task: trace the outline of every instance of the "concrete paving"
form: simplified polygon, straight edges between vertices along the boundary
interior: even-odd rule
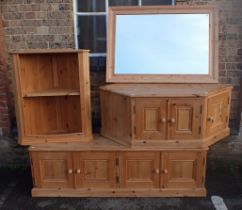
[[[214,210],[215,208],[211,201],[211,195],[217,195],[223,198],[225,204],[229,210],[242,210],[242,148],[240,151],[241,141],[241,137],[237,136],[228,138],[212,147],[208,155],[206,185],[208,192],[208,196],[204,198],[32,198],[30,192],[32,187],[32,183],[27,153],[27,149],[16,145],[16,140],[13,138],[0,137],[0,210],[86,210],[170,210]]]

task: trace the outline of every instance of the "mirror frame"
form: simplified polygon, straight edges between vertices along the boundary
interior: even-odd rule
[[[218,25],[216,8],[213,6],[141,6],[125,6],[117,7],[110,7],[109,9],[107,39],[107,61],[106,78],[106,82],[117,83],[218,83],[218,51],[217,47],[218,43]],[[115,74],[114,70],[115,56],[115,43],[116,15],[134,15],[137,14],[209,14],[209,74],[204,75],[200,74],[193,75],[191,74]]]

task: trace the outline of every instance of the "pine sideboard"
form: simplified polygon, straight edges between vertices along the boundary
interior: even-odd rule
[[[32,196],[37,197],[121,197],[161,197],[202,196],[206,196],[205,181],[205,176],[207,148],[199,149],[188,149],[185,151],[182,149],[167,148],[163,149],[159,148],[148,149],[145,147],[130,148],[111,141],[106,138],[99,136],[95,136],[93,142],[88,144],[65,143],[29,146],[33,183]]]
[[[101,87],[101,105],[102,125],[101,134],[106,137],[118,142],[135,146],[135,145],[154,146],[181,148],[202,148],[210,145],[229,135],[230,131],[229,126],[229,119],[231,95],[232,86],[220,84],[113,84]]]

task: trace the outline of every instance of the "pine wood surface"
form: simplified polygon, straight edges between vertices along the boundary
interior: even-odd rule
[[[229,135],[229,120],[232,86],[228,85],[208,84],[210,85],[192,84],[184,84],[180,85],[174,84],[170,85],[158,84],[115,84],[105,86],[101,88],[101,105],[102,123],[101,134],[106,137],[120,143],[127,144],[134,146],[142,146],[151,147],[153,146],[183,148],[202,148],[210,145],[220,140]],[[160,91],[160,96],[153,94],[153,90]],[[183,97],[182,91],[187,94]],[[137,91],[134,95],[129,93]],[[145,90],[145,95],[141,92]]]
[[[215,94],[223,91],[227,89],[232,89],[232,85],[226,84],[113,84],[109,85],[106,85],[99,88],[103,90],[110,92],[115,93],[126,96],[133,97],[192,97],[207,96],[211,94]]]
[[[78,141],[82,142],[91,141],[92,137],[91,124],[89,68],[89,63],[88,50],[56,50],[36,50],[18,51],[13,54],[14,60],[15,85],[16,89],[15,95],[17,119],[19,134],[19,143],[23,145],[39,144],[53,142]]]
[[[57,48],[55,49],[31,49],[15,50],[11,50],[10,53],[13,54],[38,54],[59,53],[71,53],[86,52],[90,52],[90,50],[86,49],[80,49],[66,48],[65,49],[61,48]]]
[[[206,151],[201,150],[181,151],[177,150],[169,151],[85,151],[46,151],[36,150],[30,152],[32,173],[34,185],[32,192],[32,196],[70,196],[76,193],[76,196],[90,196],[90,194],[103,197],[108,196],[132,196],[136,195],[157,196],[183,196],[187,195],[196,196],[203,196],[207,193],[204,187],[206,159]],[[114,194],[109,194],[111,189]],[[104,195],[99,193],[103,191]]]
[[[36,187],[32,189],[32,196],[35,197],[205,197],[207,192],[205,188],[201,188],[189,189],[186,188],[182,189],[145,189],[147,188],[141,189],[89,189],[91,188],[85,189],[70,189],[62,188],[58,189],[36,188]]]
[[[208,147],[207,146],[201,147],[195,147],[194,144],[191,148],[186,145],[180,146],[176,145],[180,143],[173,144],[175,145],[168,143],[170,144],[160,145],[143,145],[131,146],[128,144],[124,144],[116,142],[106,137],[104,137],[99,134],[94,134],[94,136],[93,141],[89,142],[64,142],[56,143],[42,144],[38,144],[32,145],[28,147],[29,151],[84,151],[161,151],[159,150],[168,151],[174,150],[181,151],[207,151]]]
[[[209,5],[195,6],[177,5],[176,7],[166,6],[161,6],[155,5],[157,6],[117,6],[109,8],[108,31],[107,31],[109,39],[107,41],[107,60],[106,81],[112,83],[192,83],[218,83],[218,13],[216,7]],[[115,56],[116,48],[115,50],[116,42],[116,15],[125,15],[148,14],[197,14],[209,14],[209,53],[208,51],[209,61],[208,74],[204,75],[184,74],[142,74],[119,74],[115,73]],[[188,42],[190,40],[185,40]]]

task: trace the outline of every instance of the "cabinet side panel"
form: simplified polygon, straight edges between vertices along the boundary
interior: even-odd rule
[[[81,114],[80,118],[82,119],[82,127],[84,135],[89,139],[87,140],[92,140],[92,134],[91,115],[91,105],[90,86],[89,66],[89,56],[88,52],[81,52],[83,53],[78,53],[79,74],[80,90],[81,110]]]
[[[124,141],[128,143],[130,142],[131,136],[131,115],[130,111],[131,107],[131,103],[130,98],[116,94],[103,91],[101,91],[101,101],[102,123],[102,128],[101,133],[105,136],[114,139],[112,140]]]
[[[18,132],[18,143],[21,144],[23,143],[23,139],[25,134],[24,133],[24,123],[22,109],[22,98],[21,83],[21,79],[19,73],[20,69],[19,62],[19,56],[20,55],[17,54],[13,55],[14,65],[14,76],[15,84],[14,82],[15,96],[15,106],[17,122]]]

